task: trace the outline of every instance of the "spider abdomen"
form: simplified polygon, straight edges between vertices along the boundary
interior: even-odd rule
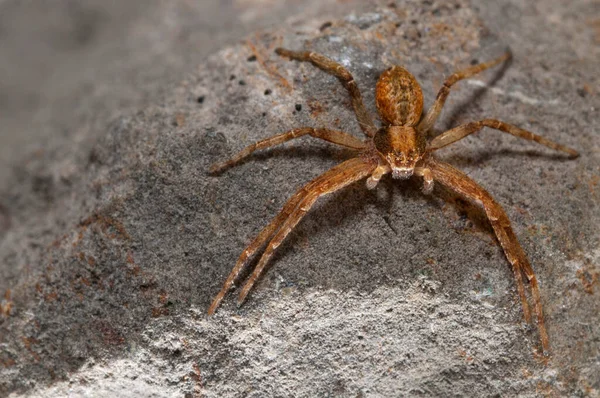
[[[394,126],[414,126],[419,122],[423,107],[423,98],[421,88],[412,74],[405,69],[399,66],[393,66],[382,73],[378,80],[376,87],[376,103],[378,111],[385,123]]]

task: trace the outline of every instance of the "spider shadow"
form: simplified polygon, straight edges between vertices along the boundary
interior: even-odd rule
[[[419,265],[406,264],[400,267],[384,262],[374,262],[371,255],[362,256],[358,252],[364,247],[373,250],[373,244],[367,243],[373,239],[369,230],[374,226],[368,226],[365,232],[352,233],[348,226],[359,225],[367,207],[372,206],[385,223],[376,223],[375,227],[385,231],[375,231],[378,237],[387,236],[385,244],[392,245],[399,239],[405,243],[411,243],[411,235],[406,233],[406,225],[393,226],[398,222],[390,219],[399,196],[403,202],[420,201],[426,205],[420,207],[425,216],[427,205],[441,211],[440,198],[446,203],[450,203],[460,215],[469,218],[477,230],[488,232],[495,239],[493,232],[483,210],[448,189],[437,187],[434,195],[425,195],[421,193],[422,182],[416,178],[406,181],[400,181],[385,177],[380,183],[387,195],[382,199],[375,191],[366,190],[363,179],[342,190],[320,199],[317,203],[277,249],[267,265],[260,279],[272,279],[276,274],[271,273],[271,267],[276,267],[297,250],[301,251],[306,250],[306,238],[313,242],[328,241],[321,245],[325,252],[315,252],[315,256],[327,256],[326,252],[331,245],[331,235],[339,236],[341,240],[330,249],[334,258],[323,257],[322,262],[328,270],[324,270],[319,267],[315,272],[314,260],[305,261],[293,268],[288,265],[283,272],[292,281],[308,280],[308,286],[347,291],[357,288],[361,291],[370,293],[387,282],[397,285],[395,276],[391,278],[387,275],[412,275],[419,272]],[[259,250],[238,279],[238,287],[243,284],[259,260],[264,251],[264,247]],[[352,247],[350,257],[358,256],[355,264],[349,264],[347,260],[339,261],[346,255],[335,252],[358,243],[360,248]],[[339,229],[348,231],[348,238],[332,232]],[[422,227],[410,225],[413,230]],[[360,241],[366,242],[363,247]]]
[[[263,161],[274,158],[301,159],[299,160],[318,158],[318,159],[339,160],[346,160],[356,155],[357,151],[323,143],[312,142],[311,144],[303,146],[298,145],[286,147],[278,147],[259,153],[253,154],[248,160],[253,159],[257,161]]]
[[[445,119],[447,120],[443,128],[435,128],[430,131],[427,138],[430,140],[450,129],[459,125],[460,118],[472,105],[477,103],[499,80],[503,78],[506,72],[513,62],[512,57],[505,61],[502,65],[492,76],[491,80],[484,86],[476,89],[462,101],[457,105],[451,108],[449,114]],[[536,149],[520,150],[502,149],[498,151],[486,151],[478,155],[473,158],[459,155],[453,155],[444,158],[449,161],[455,161],[454,165],[478,165],[492,159],[495,156],[501,155],[518,156],[532,158],[543,158],[556,161],[564,161],[571,160],[572,157],[563,153],[556,152],[548,153]],[[524,143],[524,140],[518,140],[519,143]]]
[[[487,150],[471,154],[452,154],[443,157],[443,160],[457,167],[476,166],[481,166],[493,159],[493,158],[502,156],[509,158],[538,159],[542,159],[560,162],[566,162],[573,159],[567,155],[560,153],[549,153],[534,149],[520,150],[504,148],[506,149],[494,150]]]
[[[272,267],[277,267],[279,262],[296,250],[303,250],[301,242],[306,236],[317,242],[334,230],[347,223],[356,223],[360,214],[368,204],[375,204],[379,202],[373,193],[364,186],[364,179],[329,195],[320,198],[279,246],[266,266],[261,277],[257,282],[258,286],[262,279],[268,278]],[[236,284],[240,288],[254,269],[263,253],[268,243],[265,243],[256,253],[237,279]],[[293,155],[302,158],[318,155],[308,147],[297,152]],[[334,152],[339,155],[345,154],[352,158],[353,151],[335,148]],[[289,155],[286,150],[282,150],[276,155]],[[310,282],[311,287],[319,285],[317,280]],[[264,158],[271,157],[270,154],[264,154]],[[301,274],[304,270],[298,267]],[[327,150],[327,154],[331,155],[331,151]],[[276,217],[276,213],[271,216]]]
[[[504,76],[507,70],[512,65],[512,57],[505,61],[502,65],[493,75],[492,79],[483,87],[479,87],[471,94],[457,105],[452,108],[446,118],[445,128],[440,130],[432,129],[428,138],[431,139],[451,128],[453,128],[448,126],[457,126],[461,115],[463,115],[473,104],[478,102],[487,92],[491,88]],[[452,96],[452,90],[450,94]]]
[[[313,142],[307,145],[301,146],[299,142],[286,147],[273,147],[266,150],[251,154],[233,165],[226,168],[209,174],[215,176],[219,176],[231,169],[239,167],[247,163],[258,162],[264,162],[273,158],[281,158],[305,160],[306,159],[331,159],[341,161],[346,160],[356,155],[356,151],[333,145],[328,145],[323,142]],[[221,155],[221,158],[225,159],[233,155],[234,151],[231,155]]]

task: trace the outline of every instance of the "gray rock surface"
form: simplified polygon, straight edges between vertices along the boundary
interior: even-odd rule
[[[130,0],[121,2],[97,0],[76,1],[72,0],[39,1],[0,0],[0,116],[2,143],[0,147],[0,183],[7,184],[13,164],[23,164],[23,158],[41,154],[53,158],[64,156],[73,157],[78,153],[86,153],[100,136],[109,120],[155,103],[207,56],[227,44],[233,44],[255,29],[265,29],[288,17],[293,22],[297,13],[309,19],[321,14],[344,15],[344,10],[337,7],[334,0],[323,1],[313,0],[304,1],[282,0],[275,4],[270,0],[221,1],[217,0],[190,1]],[[359,9],[357,0],[351,0],[346,5]]]
[[[30,132],[46,149],[17,160],[29,149],[16,138],[2,136],[3,154],[8,142],[21,152],[2,156],[13,165],[0,186],[0,292],[5,292],[0,320],[0,394],[15,396],[326,396],[595,396],[599,395],[600,333],[598,310],[600,165],[598,141],[598,59],[597,3],[579,0],[564,9],[557,0],[526,6],[515,0],[480,4],[459,0],[451,3],[406,1],[370,3],[353,13],[349,4],[332,2],[326,12],[311,6],[271,28],[224,48],[201,62],[178,51],[189,47],[175,39],[160,41],[155,59],[138,57],[153,30],[174,24],[157,4],[154,23],[131,24],[145,40],[132,43],[131,68],[108,70],[93,87],[117,90],[116,94],[84,95],[72,116],[68,111],[73,102],[38,108],[51,122],[46,133]],[[391,64],[402,64],[420,79],[428,106],[446,75],[477,60],[489,59],[510,47],[515,57],[511,65],[460,83],[449,99],[439,129],[489,116],[505,120],[581,150],[582,157],[571,161],[546,149],[486,130],[443,151],[443,157],[467,172],[502,202],[539,277],[553,353],[547,362],[535,357],[536,333],[524,324],[510,268],[479,210],[450,195],[421,196],[417,183],[385,180],[372,192],[361,183],[321,200],[279,250],[245,305],[237,309],[232,294],[213,318],[205,311],[243,248],[301,185],[350,154],[307,138],[255,156],[219,176],[208,176],[207,167],[254,141],[301,125],[332,126],[360,135],[347,96],[337,81],[312,67],[280,59],[271,52],[276,45],[319,51],[349,66],[373,112],[373,88],[379,73]],[[85,47],[100,60],[105,40]],[[154,74],[130,80],[146,62]],[[14,117],[12,135],[20,133],[24,122]],[[183,13],[173,20],[194,22],[194,13]],[[162,60],[174,46],[174,65]],[[199,65],[175,78],[192,61]],[[119,51],[106,51],[120,63]]]

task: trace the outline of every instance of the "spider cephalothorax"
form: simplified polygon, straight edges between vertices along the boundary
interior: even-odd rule
[[[367,187],[374,188],[383,176],[391,173],[393,178],[405,179],[415,175],[423,179],[423,191],[430,194],[435,181],[452,189],[466,198],[482,206],[513,270],[526,321],[530,322],[530,307],[524,290],[523,275],[529,282],[543,352],[549,351],[549,340],[545,329],[538,283],[532,268],[511,227],[510,221],[502,208],[487,191],[466,175],[448,164],[435,159],[433,152],[485,127],[494,129],[562,151],[572,156],[579,154],[574,150],[512,125],[493,119],[485,119],[455,127],[428,141],[426,137],[437,119],[453,84],[507,60],[511,54],[507,53],[492,61],[476,65],[455,73],[448,77],[441,88],[431,108],[423,116],[423,98],[421,89],[414,76],[401,66],[393,66],[382,73],[376,85],[376,105],[383,124],[378,129],[365,109],[360,91],[350,72],[331,59],[312,52],[296,52],[279,48],[277,54],[299,61],[306,61],[335,76],[349,92],[359,125],[366,137],[364,141],[345,132],[323,128],[302,127],[262,140],[247,147],[226,162],[215,164],[210,168],[213,173],[223,170],[259,149],[264,149],[306,135],[325,140],[356,151],[356,156],[334,167],[313,180],[294,194],[279,213],[242,253],[222,288],[209,308],[209,314],[213,314],[245,266],[257,251],[266,244],[266,249],[241,291],[237,302],[243,302],[275,250],[320,197],[365,178]]]
[[[390,166],[393,178],[405,179],[412,176],[415,168],[425,154],[426,142],[424,138],[417,131],[414,127],[404,126],[387,126],[379,129],[373,138],[373,142],[376,149],[381,158]]]

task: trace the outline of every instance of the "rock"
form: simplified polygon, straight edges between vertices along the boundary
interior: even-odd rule
[[[300,126],[329,126],[361,136],[348,97],[336,80],[313,67],[279,58],[272,52],[276,46],[317,51],[341,62],[353,72],[370,111],[374,113],[374,86],[378,76],[389,65],[402,64],[420,80],[428,106],[444,78],[454,70],[499,55],[508,45],[485,26],[492,12],[460,0],[451,4],[413,1],[384,2],[340,19],[297,17],[294,26],[280,25],[212,55],[181,82],[142,110],[111,121],[88,153],[21,167],[24,184],[12,186],[1,198],[11,220],[0,234],[0,289],[6,290],[0,327],[0,392],[17,396],[107,396],[268,396],[535,395],[540,391],[562,395],[594,395],[600,387],[594,368],[598,347],[598,198],[597,96],[580,96],[578,89],[591,87],[595,75],[585,58],[576,66],[571,62],[581,51],[548,59],[544,34],[534,35],[542,50],[520,38],[508,40],[515,62],[459,84],[450,97],[438,130],[491,116],[527,128],[582,151],[582,157],[574,161],[541,147],[487,130],[445,149],[442,155],[485,186],[505,208],[539,278],[553,354],[545,364],[533,355],[539,343],[534,329],[524,324],[510,266],[478,210],[453,197],[423,197],[418,183],[385,180],[372,192],[359,183],[321,200],[282,245],[246,303],[238,309],[231,293],[213,318],[205,312],[244,247],[300,186],[351,154],[305,138],[256,155],[218,176],[207,175],[209,166],[257,140]],[[520,12],[518,3],[507,2],[506,15],[524,14],[536,22],[545,17]],[[509,22],[515,33],[521,27],[514,21]],[[35,168],[35,180],[26,172]]]

